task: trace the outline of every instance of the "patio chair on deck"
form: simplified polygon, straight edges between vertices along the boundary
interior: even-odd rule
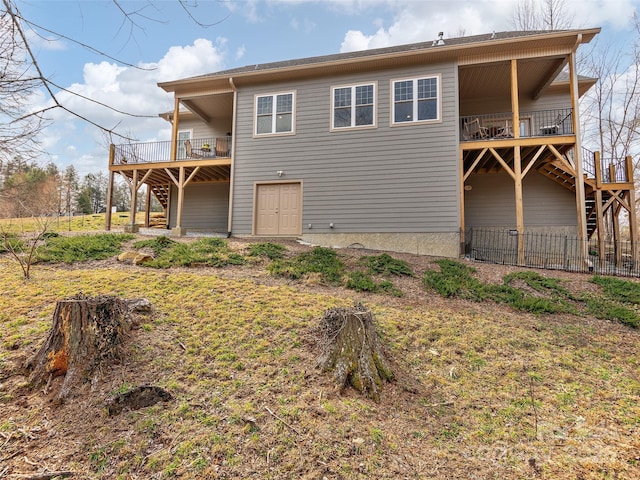
[[[204,156],[202,155],[194,152],[191,143],[189,139],[187,139],[184,144],[185,146],[186,154],[187,158],[201,158]]]
[[[484,139],[488,138],[488,129],[480,124],[479,118],[474,119],[465,123],[465,129],[466,135],[468,139]]]
[[[505,126],[503,127],[499,127],[496,134],[495,133],[495,138],[513,138],[514,136],[513,132],[511,128],[511,123],[508,119],[504,122]]]
[[[216,138],[215,151],[215,157],[229,157],[229,141],[228,137],[223,137],[221,138]]]
[[[556,117],[550,124],[546,125],[540,126],[540,135],[557,135],[561,133],[563,134],[565,133],[564,128],[564,121],[571,116],[571,113],[563,117],[562,113],[559,113]]]

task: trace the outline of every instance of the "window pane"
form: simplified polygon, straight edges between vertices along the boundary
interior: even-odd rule
[[[360,106],[356,107],[356,126],[363,125],[373,125],[373,105],[367,105],[365,106]]]
[[[272,133],[272,118],[271,114],[266,116],[259,116],[257,119],[257,124],[256,126],[257,130],[257,134]]]
[[[426,99],[437,98],[437,78],[430,78],[426,79],[418,79],[418,99]]]
[[[403,102],[399,103],[395,103],[394,122],[396,123],[405,122],[409,122],[413,121],[413,102]]]
[[[271,114],[273,110],[272,111],[273,101],[272,95],[267,97],[259,97],[257,101],[257,114],[260,115],[267,114]]]
[[[437,99],[430,99],[428,100],[422,100],[418,102],[418,120],[428,120],[437,119]]]
[[[409,80],[407,81],[401,81],[395,82],[394,87],[394,99],[396,102],[400,101],[413,100],[413,81]]]
[[[336,108],[334,111],[334,128],[349,127],[351,126],[351,108],[349,107],[347,108]]]
[[[334,108],[342,107],[346,107],[351,105],[351,88],[338,88],[334,90]]]
[[[276,120],[276,132],[292,132],[292,114],[288,113],[278,113]]]
[[[292,94],[287,94],[283,95],[277,95],[277,113],[288,113],[292,112],[292,105],[293,101],[292,98]]]
[[[356,105],[372,105],[374,101],[373,98],[373,85],[366,85],[362,86],[356,86]]]

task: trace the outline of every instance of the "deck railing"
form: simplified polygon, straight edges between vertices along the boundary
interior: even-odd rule
[[[602,181],[606,183],[616,183],[633,181],[633,179],[628,178],[626,167],[626,159],[600,158],[601,165],[602,177]]]
[[[572,108],[557,109],[526,112],[519,113],[520,123],[518,130],[520,138],[556,135],[573,135]],[[513,138],[514,134],[512,112],[501,112],[491,114],[471,115],[461,117],[461,141],[469,141]],[[474,127],[469,128],[470,124]]]
[[[161,141],[157,142],[135,143],[115,145],[113,149],[114,153],[113,165],[143,164],[165,162],[171,161],[171,141]],[[191,147],[191,153],[189,156],[187,147],[184,140],[179,140],[177,151],[176,160],[206,159],[217,158],[230,158],[231,145],[232,137],[211,137],[207,138],[198,138],[190,139]]]

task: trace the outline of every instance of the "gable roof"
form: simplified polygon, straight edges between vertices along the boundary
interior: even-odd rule
[[[191,90],[200,84],[208,91],[230,91],[239,83],[251,84],[286,79],[298,78],[366,70],[370,68],[385,68],[401,65],[408,65],[427,62],[456,61],[460,64],[472,64],[475,58],[497,55],[502,55],[534,49],[549,49],[567,51],[574,51],[580,43],[589,43],[595,35],[600,32],[600,27],[589,29],[546,31],[509,31],[454,38],[409,44],[351,52],[295,59],[245,66],[177,80],[158,83],[160,87],[169,92],[187,88]]]

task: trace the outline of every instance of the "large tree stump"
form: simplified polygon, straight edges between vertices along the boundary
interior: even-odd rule
[[[339,308],[326,311],[321,321],[320,330],[323,351],[319,361],[320,367],[326,371],[333,370],[337,385],[341,389],[349,385],[379,402],[379,393],[384,380],[389,381],[395,378],[378,340],[375,321],[372,313],[360,304],[356,304],[353,308]]]
[[[74,297],[57,302],[53,317],[53,323],[45,342],[34,356],[25,365],[30,372],[30,381],[33,386],[39,386],[46,382],[48,386],[53,379],[60,376],[65,376],[57,396],[57,400],[63,400],[74,387],[90,379],[97,367],[104,363],[115,361],[121,356],[123,345],[128,336],[130,326],[127,302],[117,297],[107,296],[89,297],[79,294]]]

